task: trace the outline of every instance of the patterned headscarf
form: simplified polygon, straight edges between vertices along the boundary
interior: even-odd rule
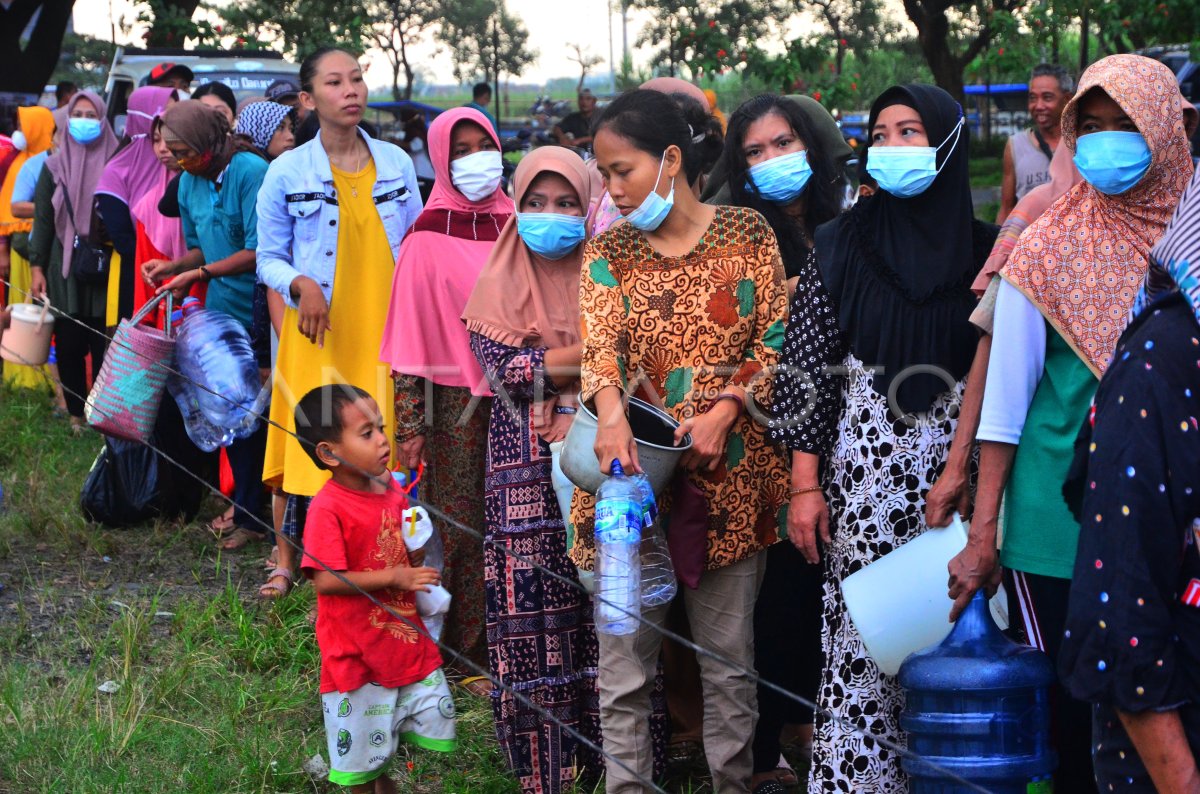
[[[1150,249],[1162,234],[1193,171],[1184,125],[1179,87],[1171,70],[1158,61],[1135,55],[1114,55],[1097,62],[1084,73],[1077,93],[1067,106],[1062,117],[1063,145],[1075,151],[1079,100],[1094,88],[1100,88],[1120,106],[1144,136],[1152,155],[1151,165],[1140,182],[1124,194],[1106,195],[1083,181],[1056,202],[1022,234],[1001,275],[1023,292],[1097,377],[1103,375],[1147,271]]]
[[[271,141],[282,120],[292,112],[292,108],[270,101],[260,101],[246,105],[237,116],[234,129],[236,133],[249,139],[265,157]]]

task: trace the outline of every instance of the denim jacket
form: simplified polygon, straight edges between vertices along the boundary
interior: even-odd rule
[[[291,283],[300,275],[308,276],[321,286],[327,302],[331,305],[337,254],[339,210],[329,158],[318,134],[313,140],[282,155],[271,164],[258,195],[257,206],[258,224],[257,271],[259,280],[280,294],[289,306],[297,308],[290,291]],[[377,167],[373,198],[388,239],[395,264],[403,238],[423,209],[413,165],[408,154],[395,145],[373,139],[361,132]]]

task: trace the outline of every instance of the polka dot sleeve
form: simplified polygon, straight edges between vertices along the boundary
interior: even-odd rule
[[[845,377],[839,373],[848,350],[840,330],[834,305],[819,276],[815,253],[811,250],[800,270],[795,292],[791,302],[780,367],[776,374],[773,416],[769,424],[772,439],[790,449],[819,455],[828,453],[832,446],[841,403],[840,394]]]
[[[1189,605],[1186,589],[1198,561],[1194,525],[1200,527],[1196,496],[1200,491],[1200,430],[1195,417],[1200,411],[1193,394],[1195,376],[1185,372],[1177,355],[1162,355],[1154,349],[1153,324],[1146,324],[1118,348],[1114,362],[1097,393],[1094,411],[1080,434],[1074,480],[1067,485],[1082,494],[1079,513],[1081,528],[1059,671],[1074,697],[1132,712],[1174,706],[1196,695],[1191,679],[1192,654],[1179,635],[1196,631],[1200,617],[1200,595]]]

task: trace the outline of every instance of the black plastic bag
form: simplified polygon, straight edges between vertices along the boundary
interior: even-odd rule
[[[80,504],[84,517],[91,521],[113,527],[128,527],[161,518],[169,519],[179,517],[189,522],[197,514],[215,470],[215,455],[198,450],[186,435],[182,418],[173,399],[163,401],[151,441],[152,445],[182,465],[188,471],[183,471],[175,464],[146,445],[112,437],[107,438],[83,485]],[[200,480],[190,475],[189,471],[199,476]]]

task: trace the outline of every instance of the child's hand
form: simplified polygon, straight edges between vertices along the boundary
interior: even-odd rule
[[[423,592],[430,592],[429,585],[436,585],[440,583],[440,574],[437,569],[429,567],[421,567],[417,568],[405,566],[398,566],[392,569],[394,577],[393,586],[403,590]]]

